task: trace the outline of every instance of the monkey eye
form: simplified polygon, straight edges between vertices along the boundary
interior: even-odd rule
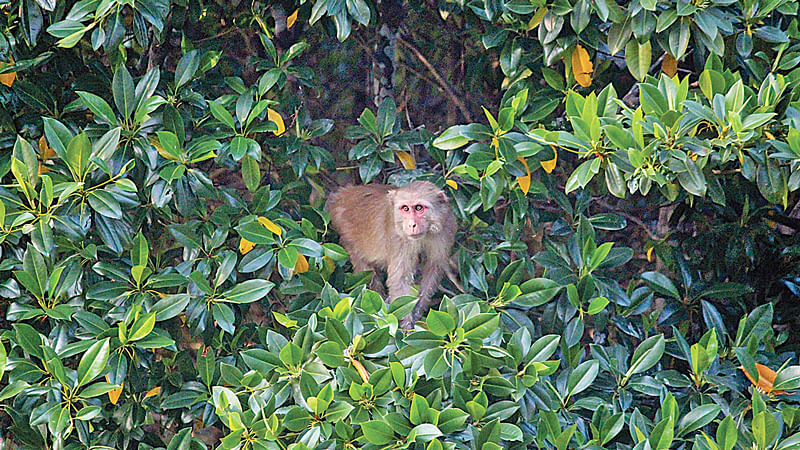
[[[407,205],[403,205],[402,207],[401,205],[401,210],[405,212],[409,211],[409,207]]]
[[[417,211],[422,211],[424,207],[423,206],[418,204],[419,205],[415,205],[414,209]]]

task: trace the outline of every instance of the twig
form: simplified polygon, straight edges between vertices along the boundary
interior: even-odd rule
[[[409,49],[423,65],[427,68],[434,78],[444,90],[447,95],[450,99],[458,108],[463,116],[468,122],[472,122],[472,119],[468,109],[461,99],[459,99],[449,84],[445,82],[445,81],[438,72],[418,49],[401,37],[398,36],[397,41]]]

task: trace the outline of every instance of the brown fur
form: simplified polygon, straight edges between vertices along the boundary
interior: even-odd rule
[[[431,297],[438,287],[444,271],[449,268],[449,258],[457,227],[456,221],[449,207],[446,195],[431,182],[418,181],[399,188],[393,186],[378,184],[342,187],[330,195],[325,209],[330,212],[332,226],[339,233],[342,244],[349,253],[355,271],[381,271],[387,273],[388,301],[411,293],[411,286],[423,253],[424,259],[419,294],[419,300],[413,312],[401,321],[403,328],[407,330],[428,311],[431,303]],[[424,214],[418,222],[421,232],[416,239],[403,232],[404,221],[398,206],[407,202],[418,203],[426,206]],[[370,287],[383,294],[384,290],[376,275]]]

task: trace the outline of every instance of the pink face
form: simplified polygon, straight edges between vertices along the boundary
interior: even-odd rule
[[[428,229],[428,217],[430,206],[428,203],[416,198],[409,198],[405,199],[398,195],[395,204],[397,217],[402,220],[402,230],[408,237],[417,238],[424,236]]]

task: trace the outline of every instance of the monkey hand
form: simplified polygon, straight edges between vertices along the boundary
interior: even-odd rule
[[[399,321],[399,325],[402,330],[406,333],[410,333],[414,328],[417,321],[416,314],[412,313],[406,316]]]

